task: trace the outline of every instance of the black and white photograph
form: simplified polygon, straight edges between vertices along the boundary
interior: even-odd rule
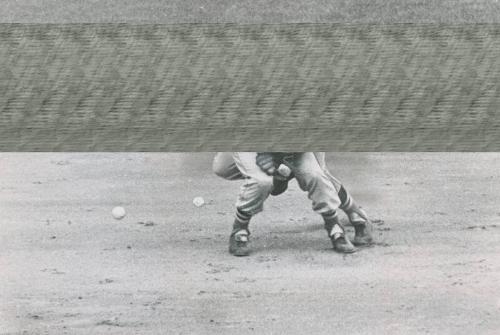
[[[230,335],[263,334],[499,335],[500,327],[500,2],[491,0],[0,0],[0,335]]]
[[[496,334],[500,328],[500,244],[500,170],[498,153],[294,153],[216,152],[206,153],[0,153],[1,271],[0,282],[2,334],[301,334],[306,331],[315,334]]]

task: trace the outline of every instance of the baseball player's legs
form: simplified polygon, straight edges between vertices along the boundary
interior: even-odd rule
[[[214,158],[212,167],[215,174],[218,176],[228,180],[237,180],[245,178],[241,173],[236,164],[234,160],[232,152],[218,152]]]
[[[236,213],[232,231],[229,240],[229,252],[236,256],[247,256],[250,252],[248,245],[250,232],[248,228],[251,217],[263,210],[263,206],[264,202],[269,196],[273,187],[273,177],[269,176],[265,173],[257,166],[256,159],[257,152],[234,152],[232,158],[235,165],[245,181],[240,190],[236,204]]]
[[[314,153],[321,167],[325,172],[337,191],[339,195],[341,202],[340,208],[344,210],[349,207],[350,202],[354,202],[354,201],[350,193],[346,189],[343,185],[342,182],[332,175],[329,170],[326,164],[325,153],[323,152],[316,152]]]
[[[356,221],[361,221],[363,222],[367,220],[366,214],[358,207],[354,200],[352,196],[347,190],[340,180],[339,180],[331,174],[326,164],[325,156],[325,152],[315,152],[314,154],[318,162],[325,173],[332,183],[336,190],[339,196],[341,203],[339,207],[341,209],[349,216],[350,220],[353,219]]]
[[[241,188],[236,205],[238,209],[252,216],[262,211],[264,202],[269,196],[273,186],[273,178],[261,170],[256,163],[256,152],[233,152],[234,161],[237,167],[246,180],[245,181]]]
[[[349,219],[349,220],[355,229],[354,245],[367,245],[373,242],[372,235],[370,231],[371,229],[369,220],[364,210],[359,207],[351,195],[338,179],[331,174],[326,164],[325,153],[323,152],[315,152],[314,154],[319,164],[334,186],[338,193],[339,198],[341,202],[339,208],[345,212]]]
[[[342,252],[353,252],[356,250],[345,236],[344,230],[338,219],[337,212],[341,202],[338,196],[337,191],[325,172],[312,152],[307,152],[294,155],[285,162],[292,170],[301,189],[307,192],[309,198],[312,202],[313,210],[322,216],[324,220],[326,229],[335,249]]]
[[[314,152],[314,156],[315,156],[321,168],[326,172],[328,177],[334,186],[337,191],[338,193],[342,187],[342,183],[330,173],[326,164],[326,156],[325,152]]]
[[[213,170],[217,175],[229,180],[246,179],[242,186],[237,200],[235,220],[230,238],[229,252],[238,256],[245,256],[249,254],[248,242],[250,233],[248,227],[251,217],[263,210],[263,204],[273,190],[273,177],[266,174],[257,164],[257,152],[237,152],[235,153],[217,153],[213,163]],[[324,157],[320,154],[319,159],[312,153],[294,154],[288,164],[294,171],[300,187],[307,192],[313,203],[313,209],[324,217],[326,228],[336,250],[344,252],[353,252],[354,248],[345,236],[343,228],[339,223],[336,210],[342,204],[334,184],[330,178],[336,179],[331,176],[326,168]]]
[[[301,189],[308,192],[308,197],[313,201],[313,210],[322,215],[328,213],[336,212],[340,205],[340,200],[338,196],[337,191],[329,179],[324,170],[320,166],[313,153],[309,152],[296,154],[292,160],[285,162],[289,165],[293,172]]]

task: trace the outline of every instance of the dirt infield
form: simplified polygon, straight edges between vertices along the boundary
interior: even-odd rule
[[[254,253],[249,258],[234,258],[227,253],[227,241],[232,219],[232,207],[240,183],[221,180],[211,173],[211,154],[1,154],[0,161],[0,334],[373,334],[500,334],[500,154],[448,153],[346,153],[329,155],[329,165],[373,218],[378,245],[347,256],[337,254],[331,250],[319,217],[312,212],[308,199],[294,183],[286,194],[269,200],[265,212],[254,219],[251,227]],[[128,215],[122,220],[114,220],[110,210],[117,205],[125,206]],[[191,203],[195,196],[203,196],[207,205],[198,208]]]

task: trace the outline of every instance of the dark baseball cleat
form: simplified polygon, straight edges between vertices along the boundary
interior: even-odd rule
[[[248,256],[250,253],[250,249],[248,245],[249,243],[249,234],[248,230],[243,229],[238,231],[234,231],[230,236],[229,245],[229,253],[235,256]]]
[[[370,230],[369,223],[364,223],[366,224],[355,225],[354,227],[355,231],[355,235],[353,240],[353,244],[357,246],[367,246],[373,244],[374,240]]]
[[[333,248],[336,251],[340,253],[353,253],[357,251],[356,247],[352,244],[350,240],[344,235],[346,234],[335,234],[330,237],[332,242]]]
[[[364,214],[365,218],[361,217],[359,214],[354,212],[348,215],[349,219],[355,230],[355,234],[353,244],[357,246],[365,246],[373,244],[373,237],[371,231],[371,224],[369,220],[365,219],[366,215]]]
[[[274,196],[280,195],[286,191],[288,187],[288,180],[281,180],[278,178],[274,177],[273,180],[273,187],[271,191],[271,195]]]

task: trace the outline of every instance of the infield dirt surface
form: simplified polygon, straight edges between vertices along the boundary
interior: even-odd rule
[[[500,334],[500,154],[458,153],[337,153],[326,156],[333,174],[340,178],[373,220],[377,244],[351,255],[341,255],[332,251],[319,217],[313,213],[307,197],[293,181],[288,192],[267,202],[265,212],[254,218],[251,226],[253,255],[239,259],[228,254],[227,247],[235,198],[241,183],[225,181],[212,174],[211,165],[213,154],[51,153],[1,153],[0,161],[0,334],[403,334]],[[124,206],[128,215],[122,220],[114,220],[110,212],[114,206]],[[199,195],[207,202],[202,208],[194,206],[192,200]]]

